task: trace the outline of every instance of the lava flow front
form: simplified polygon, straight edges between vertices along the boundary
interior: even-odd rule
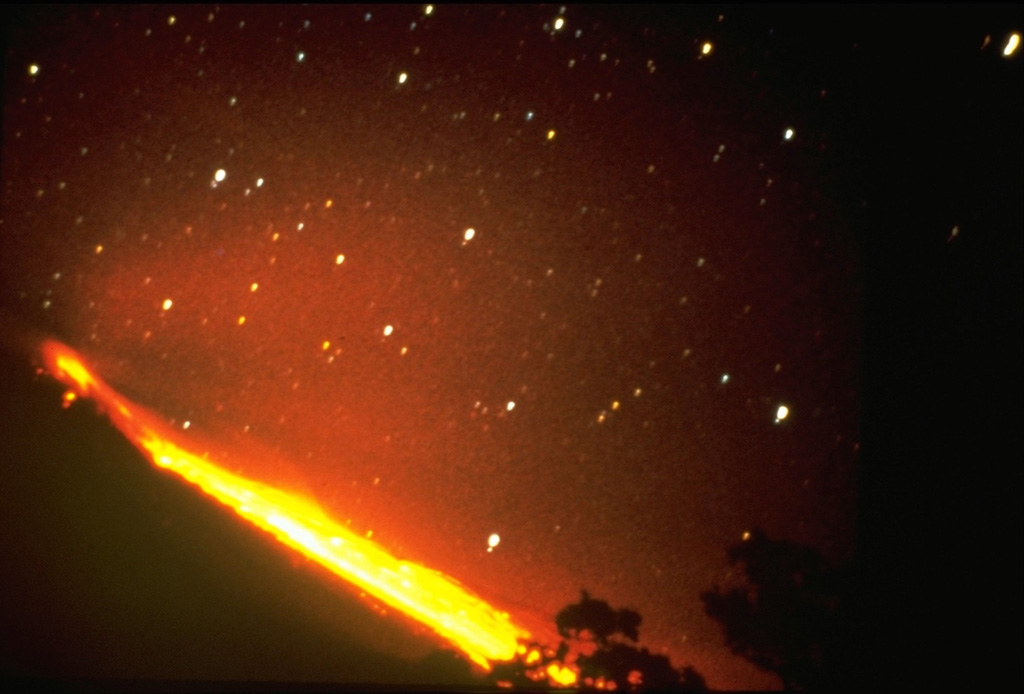
[[[384,603],[429,627],[464,653],[481,668],[490,671],[492,662],[513,660],[520,640],[528,639],[530,633],[514,624],[508,615],[485,602],[442,573],[394,557],[372,541],[359,536],[327,517],[315,504],[272,487],[228,473],[215,464],[174,444],[158,417],[119,395],[89,370],[74,351],[54,340],[42,344],[42,353],[49,372],[72,388],[65,397],[66,404],[80,397],[92,397],[122,433],[160,467],[176,473],[272,536]]]

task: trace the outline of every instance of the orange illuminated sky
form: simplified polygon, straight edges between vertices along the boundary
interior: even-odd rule
[[[829,8],[501,6],[228,6],[21,7],[6,25],[0,242],[0,346],[4,379],[0,530],[6,557],[0,588],[0,636],[26,660],[22,674],[128,678],[246,677],[383,682],[423,633],[482,665],[508,655],[518,634],[551,641],[554,614],[586,592],[642,614],[641,645],[701,672],[712,687],[768,688],[778,680],[730,652],[698,596],[729,578],[725,550],[753,528],[841,561],[864,555],[858,523],[888,499],[902,520],[884,525],[894,551],[874,569],[911,614],[921,580],[892,561],[905,554],[959,556],[948,543],[997,532],[995,486],[1020,497],[1002,473],[971,476],[946,460],[983,460],[985,436],[963,433],[972,416],[995,429],[1018,431],[1021,276],[1021,64],[1019,8],[934,8],[902,25],[890,9],[841,14]],[[870,494],[864,379],[874,374],[882,413],[873,451],[892,449],[881,490]],[[862,312],[872,293],[883,319],[872,339],[893,369],[863,369],[872,334]],[[985,499],[984,529],[965,532],[966,513],[948,511],[966,498]],[[957,489],[930,518],[926,491],[946,475]],[[968,370],[961,381],[1007,392],[956,395],[954,367]],[[917,422],[936,445],[894,444]],[[343,592],[364,593],[379,612],[362,615]],[[242,576],[265,607],[248,611]],[[164,599],[180,586],[199,586],[191,599]],[[876,284],[885,271],[902,278],[897,291]],[[224,652],[208,647],[243,631]],[[302,555],[327,569],[312,575]]]
[[[407,561],[454,578],[536,634],[582,590],[643,614],[643,645],[703,672],[709,681],[761,687],[772,680],[727,651],[697,597],[724,576],[724,549],[754,525],[842,558],[852,554],[858,448],[860,300],[856,180],[812,173],[833,164],[821,144],[847,134],[821,90],[833,88],[822,74],[794,86],[773,66],[764,90],[744,86],[755,54],[729,47],[748,27],[699,9],[684,21],[607,9],[402,7],[224,7],[77,9],[25,18],[9,66],[18,73],[6,95],[4,268],[19,316],[72,348],[110,387],[154,414],[180,449],[203,453],[233,475],[311,499],[333,521]]]
[[[59,441],[102,430],[104,419],[76,420],[94,401],[133,444],[209,491],[264,529],[299,545],[381,603],[408,615],[481,664],[509,651],[518,632],[551,637],[553,616],[581,591],[642,614],[641,645],[703,673],[711,686],[770,687],[776,680],[729,652],[698,596],[726,578],[725,549],[754,527],[843,561],[855,555],[861,433],[864,258],[873,204],[861,157],[885,122],[864,126],[866,50],[918,58],[909,47],[862,37],[882,30],[867,21],[838,22],[828,16],[705,8],[354,6],[225,6],[25,9],[8,37],[3,128],[0,310],[77,361],[43,364],[52,375],[75,381],[79,397],[51,403],[75,424]],[[974,68],[1012,82],[1021,52],[1003,56],[1010,25],[963,28]],[[955,196],[935,194],[951,207],[929,223],[943,253],[976,237]],[[405,594],[336,555],[333,537],[393,578],[410,571],[436,587]],[[447,592],[475,617],[452,625],[426,599]],[[242,482],[277,510],[241,512]],[[32,491],[42,510],[68,492]],[[985,116],[1011,121],[992,95]],[[101,604],[82,589],[82,614]],[[402,650],[367,633],[379,651]]]

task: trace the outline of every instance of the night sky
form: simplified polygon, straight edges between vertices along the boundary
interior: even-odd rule
[[[725,650],[719,626],[705,616],[698,594],[726,578],[725,549],[752,528],[817,548],[835,562],[853,559],[857,540],[865,292],[872,198],[864,164],[866,80],[885,48],[865,18],[700,7],[668,10],[573,7],[254,7],[228,6],[25,9],[9,27],[5,65],[0,273],[6,316],[74,347],[109,384],[159,414],[188,441],[234,472],[313,497],[335,517],[399,555],[445,572],[540,633],[582,589],[644,616],[641,644],[701,671],[713,687],[765,687],[776,681]],[[1020,55],[1002,56],[1012,25],[994,20],[954,36],[979,72],[1020,68]],[[954,214],[937,220],[930,233],[946,248],[979,226]],[[182,662],[156,668],[157,676],[189,676]],[[367,634],[374,648],[400,653],[402,646]]]

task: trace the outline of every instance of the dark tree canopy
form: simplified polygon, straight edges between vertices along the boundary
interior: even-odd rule
[[[638,648],[634,645],[639,639],[640,614],[630,609],[613,609],[607,602],[591,598],[584,590],[579,602],[567,606],[558,613],[555,619],[557,629],[563,640],[557,650],[545,650],[535,643],[524,649],[526,655],[510,663],[497,666],[492,674],[494,682],[505,682],[517,687],[532,689],[545,679],[544,672],[552,663],[557,667],[569,665],[578,673],[577,687],[584,690],[605,689],[614,684],[615,691],[708,691],[702,675],[689,667],[677,671],[666,656],[651,653],[645,648]]]
[[[832,566],[817,550],[791,542],[771,539],[757,528],[727,550],[728,562],[739,570],[737,580],[726,587],[718,587],[700,594],[708,615],[722,626],[728,648],[764,670],[776,673],[786,689],[825,688],[848,688],[856,682],[855,614],[852,608],[852,569]],[[704,678],[692,668],[675,669],[667,657],[637,647],[642,617],[632,609],[616,609],[582,591],[580,601],[561,609],[554,620],[562,641],[555,651],[533,644],[523,650],[529,655],[495,668],[493,680],[532,690],[547,680],[544,674],[549,666],[570,666],[578,675],[577,687],[584,690],[613,688],[618,691],[708,691]]]
[[[639,627],[642,621],[640,614],[630,609],[613,610],[607,602],[590,598],[589,594],[584,589],[581,593],[581,600],[564,608],[557,614],[555,619],[559,634],[564,638],[580,638],[584,631],[589,632],[594,640],[601,645],[607,644],[610,637],[619,633],[635,643],[639,638]]]
[[[617,690],[634,691],[706,691],[707,687],[703,677],[689,666],[681,672],[673,668],[668,658],[662,655],[651,654],[646,648],[639,649],[620,643],[612,643],[608,647],[599,649],[593,655],[580,658],[580,676],[584,681],[589,677],[596,681],[599,677],[616,682]]]
[[[730,564],[740,569],[744,580],[740,585],[724,589],[717,587],[700,595],[707,614],[722,625],[727,646],[734,652],[763,669],[778,674],[785,688],[817,688],[843,686],[850,655],[851,622],[847,604],[849,597],[849,571],[833,568],[817,550],[789,542],[771,540],[759,529],[748,534],[743,541],[727,550]]]

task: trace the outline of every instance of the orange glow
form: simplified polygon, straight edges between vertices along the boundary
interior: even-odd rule
[[[50,374],[75,389],[64,396],[65,407],[80,396],[91,396],[125,436],[161,468],[177,474],[274,537],[381,602],[424,624],[456,647],[487,672],[494,661],[509,661],[516,655],[519,641],[529,638],[529,632],[513,623],[509,615],[490,605],[441,572],[393,557],[377,544],[358,535],[328,517],[314,502],[230,473],[170,440],[173,435],[157,416],[127,400],[92,374],[73,350],[57,342],[48,340],[40,348]],[[561,677],[564,670],[555,669]]]
[[[547,673],[550,679],[558,685],[569,687],[577,682],[577,673],[568,667],[555,663],[551,663],[547,669]]]
[[[72,352],[56,342],[45,342],[42,347],[43,355],[52,374],[69,385],[76,387],[81,395],[88,396],[98,384],[90,372],[86,369]],[[66,401],[75,399],[76,395],[72,390],[64,395]]]

